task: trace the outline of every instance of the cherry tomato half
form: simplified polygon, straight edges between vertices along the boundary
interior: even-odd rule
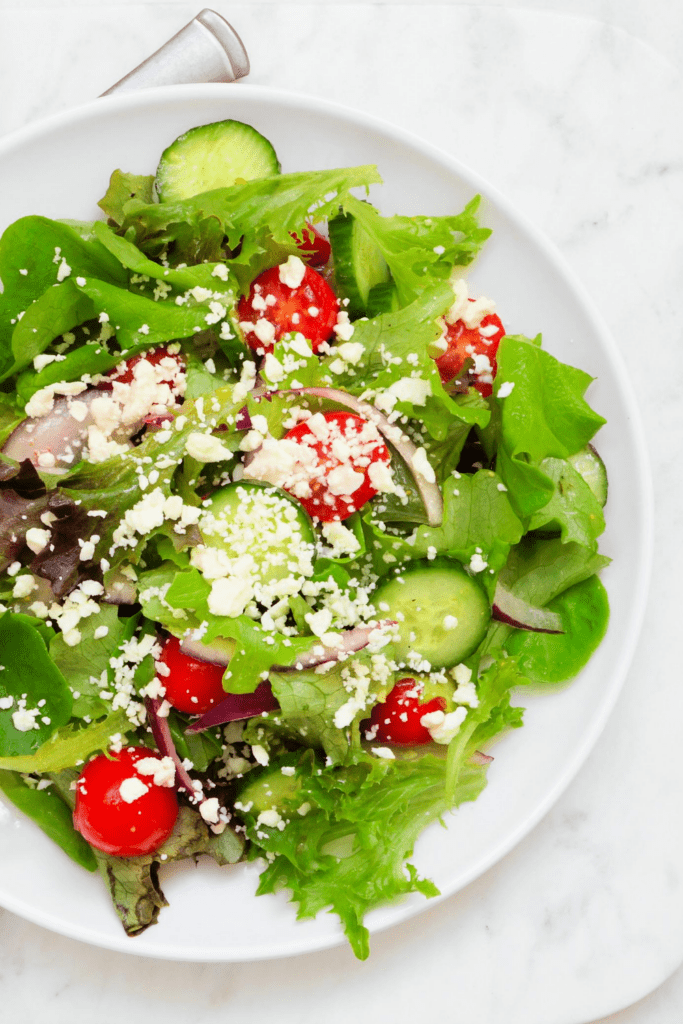
[[[346,519],[378,493],[371,481],[373,464],[390,462],[390,454],[375,426],[362,417],[352,413],[339,411],[321,414],[327,429],[320,429],[318,419],[315,432],[307,421],[302,421],[285,435],[285,439],[309,446],[315,453],[317,460],[309,472],[310,497],[294,494],[311,517],[324,522]]]
[[[291,237],[296,241],[301,253],[301,257],[310,267],[323,267],[329,262],[331,255],[331,247],[328,239],[323,235],[310,223],[306,223],[304,227],[299,233],[291,232]]]
[[[226,695],[222,682],[224,670],[222,666],[194,658],[182,651],[179,639],[170,636],[165,643],[159,661],[170,671],[167,676],[159,673],[159,677],[165,689],[165,698],[173,707],[182,712],[192,714],[203,714],[211,707],[225,699]]]
[[[373,707],[369,723],[365,722],[365,727],[370,726],[372,738],[377,741],[402,746],[416,746],[431,742],[431,737],[427,728],[421,724],[421,716],[438,710],[445,711],[447,705],[445,698],[438,696],[424,703],[420,702],[422,697],[421,688],[414,678],[405,678],[398,681],[387,696],[385,701]]]
[[[96,387],[101,390],[112,390],[113,381],[126,384],[131,383],[134,378],[134,368],[143,359],[156,367],[164,359],[172,359],[180,366],[184,366],[184,359],[178,354],[171,355],[166,346],[161,346],[132,357],[125,361],[125,368],[120,371],[117,367],[108,372],[105,379],[99,382]],[[173,374],[169,372],[169,379],[164,382],[173,385]]]
[[[501,339],[505,333],[502,323],[496,313],[484,316],[479,327],[467,328],[463,320],[459,320],[447,326],[446,337],[449,349],[435,361],[443,383],[446,383],[458,377],[468,359],[476,361],[477,356],[486,356],[490,367],[477,374],[476,369],[470,371],[466,382],[472,384],[485,398],[492,394],[492,380],[497,372],[496,354]],[[493,325],[497,330],[489,334],[485,330]],[[482,334],[482,328],[486,333]]]
[[[259,354],[272,352],[274,343],[290,332],[300,332],[310,341],[314,352],[332,336],[339,309],[339,303],[334,293],[324,278],[310,267],[305,268],[300,284],[292,288],[281,279],[281,266],[276,266],[261,273],[251,285],[249,295],[241,298],[237,306],[238,317],[250,348]],[[244,325],[254,324],[253,328]]]
[[[158,849],[172,833],[178,813],[178,804],[174,786],[162,786],[154,783],[152,774],[142,773],[136,770],[136,764],[143,759],[161,760],[159,754],[145,747],[125,748],[118,753],[97,756],[84,767],[77,782],[74,821],[75,827],[92,846],[108,854],[124,857],[146,855]]]

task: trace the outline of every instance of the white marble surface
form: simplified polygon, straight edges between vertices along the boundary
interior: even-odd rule
[[[683,211],[683,140],[680,129],[683,88],[676,65],[683,38],[683,12],[667,0],[563,0],[494,4],[251,3],[215,4],[238,30],[252,59],[252,82],[321,95],[396,121],[461,157],[507,195],[554,240],[593,296],[618,340],[637,387],[654,472],[657,508],[655,573],[643,635],[622,698],[596,750],[552,812],[512,853],[467,890],[374,940],[371,961],[360,966],[344,948],[265,965],[219,966],[149,962],[80,945],[0,911],[3,1005],[9,1019],[36,1020],[48,1011],[54,1024],[88,1020],[210,1024],[230,1018],[269,1022],[446,1020],[458,1024],[585,1024],[607,1016],[612,1024],[673,1024],[683,1003],[683,972],[650,995],[683,962],[683,810],[683,752],[679,738],[683,707],[677,639],[680,602],[677,585],[683,571],[680,458],[683,448],[681,326],[676,303],[683,279],[680,229]],[[0,0],[0,133],[99,94],[196,14],[201,5],[63,0],[19,4]]]

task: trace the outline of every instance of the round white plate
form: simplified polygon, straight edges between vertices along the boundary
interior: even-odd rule
[[[585,671],[568,686],[540,695],[521,692],[516,701],[527,707],[524,729],[512,731],[495,745],[488,786],[480,798],[449,817],[447,830],[434,825],[419,839],[414,859],[419,871],[434,880],[445,898],[472,881],[511,849],[552,806],[587,757],[611,711],[628,668],[644,611],[651,555],[651,495],[645,452],[634,398],[614,344],[587,297],[552,246],[483,181],[456,160],[406,132],[365,115],[313,99],[243,84],[228,87],[219,84],[170,87],[103,99],[30,127],[0,142],[0,229],[22,215],[39,214],[56,218],[94,219],[102,215],[96,205],[115,167],[139,174],[153,173],[162,150],[182,132],[195,125],[231,117],[251,123],[273,142],[285,172],[376,162],[386,183],[371,195],[385,213],[440,215],[457,212],[477,192],[484,194],[483,220],[494,232],[469,275],[473,291],[493,296],[508,333],[543,334],[546,348],[596,377],[587,397],[607,421],[596,442],[609,471],[608,527],[600,548],[614,560],[603,575],[613,609],[607,637]],[[125,937],[101,879],[78,868],[30,822],[9,810],[0,818],[0,904],[47,928],[97,945],[141,955],[196,961],[238,961],[287,956],[329,947],[345,940],[335,918],[323,912],[315,921],[298,922],[286,895],[254,897],[259,871],[253,864],[220,869],[211,861],[171,866],[161,878],[170,907],[162,911],[158,924],[137,938]],[[429,904],[419,895],[372,912],[365,921],[373,932],[405,920]]]

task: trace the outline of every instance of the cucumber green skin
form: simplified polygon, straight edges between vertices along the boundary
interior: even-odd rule
[[[281,169],[277,155],[271,143],[251,126],[235,120],[225,120],[195,127],[177,138],[162,154],[156,173],[155,186],[160,201],[174,201],[186,199],[204,192],[233,185],[238,178],[246,181],[278,174]]]
[[[608,492],[608,480],[605,464],[594,447],[590,444],[566,459],[582,477],[602,507],[606,504]]]
[[[380,307],[372,312],[369,308],[369,297],[373,288],[390,283],[390,273],[381,251],[351,214],[340,214],[329,221],[329,238],[333,255],[336,289],[340,297],[349,300],[347,310],[351,318],[386,311]],[[387,300],[381,294],[372,305],[378,306]]]
[[[230,514],[237,511],[243,500],[241,495],[245,492],[253,493],[265,490],[288,502],[297,511],[297,520],[301,533],[301,543],[316,544],[316,537],[311,520],[299,502],[280,489],[271,485],[254,482],[247,483],[241,481],[229,484],[215,492],[210,499],[210,506],[206,506],[216,517]],[[284,565],[263,570],[261,577],[264,583],[281,579],[289,574],[289,569]],[[214,534],[206,538],[205,542],[208,546],[228,548]],[[251,552],[256,559],[258,553],[257,549]],[[278,550],[271,546],[269,550]]]
[[[373,596],[373,604],[383,618],[395,619],[400,612],[404,617],[398,624],[399,640],[395,646],[397,660],[405,659],[411,650],[417,652],[430,662],[433,669],[450,668],[469,656],[479,645],[485,636],[491,616],[489,600],[479,582],[467,573],[459,563],[448,559],[412,563],[398,575],[380,585]],[[443,622],[446,615],[453,615],[459,622],[453,630],[444,629]],[[380,609],[380,604],[387,604],[390,610]],[[412,644],[409,638],[412,631],[416,637]]]

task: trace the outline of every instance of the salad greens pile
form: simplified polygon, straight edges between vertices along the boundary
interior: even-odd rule
[[[573,461],[604,423],[583,398],[591,377],[557,360],[536,337],[503,336],[491,396],[466,383],[443,384],[433,355],[458,281],[491,232],[480,225],[478,197],[456,216],[385,216],[358,193],[382,181],[374,165],[331,170],[275,174],[179,200],[158,201],[152,178],[115,171],[100,205],[107,219],[84,223],[29,215],[9,226],[0,240],[0,590],[0,789],[86,870],[101,870],[127,932],[135,935],[154,922],[165,902],[156,873],[169,860],[206,854],[227,865],[247,857],[264,862],[259,894],[288,888],[302,918],[330,908],[339,916],[356,956],[368,956],[366,910],[410,892],[438,893],[408,860],[423,828],[483,791],[490,758],[481,752],[500,733],[523,723],[512,692],[528,683],[554,684],[579,672],[607,628],[607,598],[597,575],[609,560],[597,551],[604,520],[601,503]],[[295,422],[341,406],[333,397],[309,394],[306,388],[333,389],[383,411],[421,454],[422,480],[390,441],[393,488],[374,497],[333,533],[315,522],[312,562],[275,613],[255,600],[232,616],[215,599],[215,579],[197,557],[207,496],[243,475],[247,454],[267,437],[279,442]],[[131,744],[155,746],[148,720],[164,695],[158,660],[167,635],[226,650],[225,692],[249,693],[267,679],[278,707],[248,719],[192,731],[193,717],[166,706],[163,711],[176,753],[204,796],[218,797],[220,816],[202,815],[200,800],[180,791],[181,811],[173,834],[159,850],[143,857],[117,857],[95,850],[72,826],[74,782],[91,755]],[[323,225],[342,214],[353,221],[385,263],[393,300],[385,312],[362,311],[316,355],[300,336],[285,335],[266,364],[249,347],[235,307],[259,273],[302,254],[294,235],[307,222]],[[372,594],[409,565],[445,562],[464,568],[495,607],[500,593],[560,616],[562,633],[518,628],[493,614],[480,644],[454,667],[427,663],[414,636],[414,657],[401,661]],[[179,362],[182,380],[165,406],[108,433],[87,411],[98,386],[115,367],[161,345]],[[366,721],[398,680],[409,675],[462,713],[447,740],[410,748],[372,742]],[[16,457],[15,439],[39,432],[74,408],[70,426],[82,431],[66,457],[44,444],[41,457]],[[318,665],[300,660],[318,645],[370,626],[382,636]],[[424,480],[442,494],[440,522],[424,503]]]

